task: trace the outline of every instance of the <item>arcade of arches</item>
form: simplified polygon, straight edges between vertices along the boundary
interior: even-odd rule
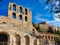
[[[4,33],[0,33],[0,45],[42,45],[42,43],[44,43],[44,37],[45,39],[48,38],[48,40],[55,40],[53,39],[54,37],[51,37],[51,36],[49,37],[49,36],[39,36],[39,38],[36,37],[32,37],[31,35],[20,35],[20,34],[14,34],[14,35],[12,35],[12,36],[14,36],[14,38],[12,38],[12,41],[10,41],[11,39],[10,39],[11,38],[10,36],[11,36],[11,35],[10,35],[7,33],[5,31]],[[13,40],[13,39],[15,39]],[[22,43],[24,43],[22,44]],[[15,44],[14,43],[15,43]],[[44,45],[44,44],[43,45]]]

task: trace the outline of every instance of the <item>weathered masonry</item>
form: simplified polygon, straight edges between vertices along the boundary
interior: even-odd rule
[[[2,16],[0,16],[0,45],[55,45],[54,42],[54,38],[58,36],[56,36],[51,34],[43,33],[38,33],[34,27],[33,28],[32,21],[32,13],[29,9],[25,8],[21,7],[23,6],[18,6],[17,4],[13,3],[9,3],[8,10],[8,17]]]

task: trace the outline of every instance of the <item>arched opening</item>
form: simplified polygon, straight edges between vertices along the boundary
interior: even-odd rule
[[[25,16],[25,21],[27,21],[27,16]]]
[[[45,36],[45,39],[47,39],[47,36]]]
[[[51,37],[51,41],[53,39],[52,35]]]
[[[50,40],[50,36],[48,36],[49,41]]]
[[[9,39],[9,35],[8,35],[4,33],[0,33],[0,45],[8,45]]]
[[[20,7],[19,12],[22,13],[22,7]]]
[[[37,39],[34,40],[34,45],[37,45]]]
[[[30,41],[29,36],[26,35],[25,38],[25,43],[26,45],[30,45]]]
[[[27,15],[27,10],[26,8],[24,14]]]
[[[16,19],[16,13],[13,13],[12,16],[12,18]]]
[[[33,28],[32,33],[35,34],[35,30]]]
[[[15,35],[16,41],[16,45],[21,45],[21,39],[20,35]]]
[[[13,11],[16,11],[16,6],[17,5],[13,4]]]
[[[19,20],[22,20],[22,15],[19,15]]]

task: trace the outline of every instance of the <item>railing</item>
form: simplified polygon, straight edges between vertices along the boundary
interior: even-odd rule
[[[0,45],[8,45],[8,42],[0,42]]]

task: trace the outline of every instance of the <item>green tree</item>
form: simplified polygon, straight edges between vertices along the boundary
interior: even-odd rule
[[[38,32],[43,32],[45,31],[41,30],[39,24],[32,23],[34,27],[35,27]]]
[[[54,33],[60,35],[60,31],[59,30]]]
[[[43,32],[40,28],[39,24],[36,28],[38,32]]]

